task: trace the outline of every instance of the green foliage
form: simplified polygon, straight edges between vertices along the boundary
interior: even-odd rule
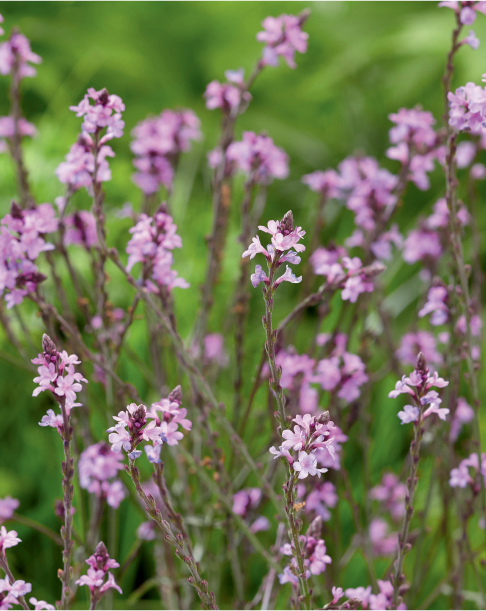
[[[37,78],[24,80],[23,106],[26,117],[38,126],[39,137],[24,144],[33,192],[39,202],[51,202],[64,191],[53,174],[79,132],[79,122],[68,107],[79,102],[88,87],[107,88],[126,103],[124,139],[114,142],[113,180],[106,185],[106,206],[109,230],[108,243],[124,255],[130,221],[117,219],[114,214],[127,200],[139,207],[141,193],[131,181],[130,131],[140,119],[169,107],[189,107],[201,118],[204,139],[180,160],[172,208],[184,246],[175,256],[175,269],[192,284],[190,289],[174,291],[179,331],[184,338],[191,334],[206,266],[206,236],[211,228],[211,175],[204,156],[218,141],[219,113],[206,110],[202,96],[207,82],[223,78],[224,70],[243,66],[248,74],[262,49],[254,37],[264,16],[298,12],[308,5],[312,13],[305,28],[309,33],[309,53],[298,57],[296,71],[283,65],[265,70],[252,91],[253,102],[237,124],[238,137],[243,130],[265,131],[290,154],[290,178],[270,185],[264,221],[280,217],[291,208],[297,223],[307,229],[315,216],[316,199],[299,180],[304,173],[335,166],[347,155],[360,152],[376,156],[385,167],[397,172],[398,164],[385,158],[390,112],[420,104],[440,119],[444,109],[441,81],[453,23],[452,12],[428,2],[184,2],[8,2],[2,8],[7,30],[16,23],[43,59]],[[3,438],[0,447],[0,497],[9,494],[20,499],[20,513],[58,532],[61,524],[53,511],[53,500],[61,496],[61,443],[53,429],[40,429],[36,423],[53,403],[46,393],[32,400],[32,373],[3,334],[1,344]],[[231,571],[225,563],[225,523],[215,499],[202,488],[194,473],[183,486],[179,476],[184,463],[176,448],[166,460],[174,502],[191,512],[190,530],[204,545],[203,567],[208,567],[211,587],[219,590],[220,605],[228,608],[234,599]],[[387,398],[396,378],[379,374],[388,356],[377,340],[369,367],[378,374],[369,399],[371,418],[370,464],[373,485],[386,469],[399,473],[409,447],[410,431],[398,424],[397,404]],[[133,384],[148,404],[182,381],[190,415],[197,420],[196,408],[188,404],[190,389],[168,342],[164,339],[162,380],[154,379],[147,336],[147,312],[141,306],[129,337],[129,350],[121,361],[119,376]],[[61,592],[55,569],[61,566],[61,552],[51,541],[26,526],[14,524],[24,542],[9,555],[16,577],[33,582],[35,597],[52,602]],[[224,332],[233,363],[234,345],[232,324],[221,325],[232,305],[241,249],[238,241],[241,182],[235,182],[226,255],[209,325],[210,331]],[[394,314],[394,338],[397,342],[415,315],[420,291],[418,269],[395,261],[382,277],[387,302]],[[133,494],[117,512],[104,512],[103,533],[111,555],[123,563],[135,541],[135,531],[144,515]],[[259,390],[245,436],[252,455],[264,461],[274,429],[265,385]],[[252,292],[245,350],[244,397],[248,396],[263,344],[261,291]],[[396,220],[405,234],[445,191],[442,173],[435,171],[432,189],[424,193],[411,186]],[[113,414],[124,406],[107,404],[102,386],[94,380],[92,364],[85,364],[91,382],[84,400],[92,416],[91,426],[95,439],[104,439]],[[351,543],[355,529],[348,503],[341,500],[325,533],[337,561]],[[432,543],[426,536],[421,559],[434,555],[417,605],[429,595],[445,573],[451,541]],[[127,597],[154,574],[151,543],[145,543],[121,584]],[[479,84],[484,67],[484,52],[467,47],[460,52],[453,86],[472,80]],[[346,446],[344,463],[349,473],[355,498],[363,503],[367,491],[361,463],[362,447],[353,441]],[[364,558],[356,551],[345,568],[343,583],[320,582],[323,602],[329,600],[330,585],[353,587],[369,583]],[[321,240],[341,243],[352,231],[352,216],[330,204]],[[242,539],[249,589],[247,601],[256,593],[265,569],[264,562]],[[128,308],[135,292],[124,284],[116,268],[108,264],[110,300],[118,307]],[[230,420],[233,414],[233,381],[228,373],[208,372],[218,400],[225,403]],[[0,159],[2,217],[16,194],[12,164],[4,154]],[[297,350],[304,350],[316,328],[317,310],[312,307],[303,317],[293,340]],[[39,352],[42,323],[29,303],[22,309],[23,323],[34,332],[37,344],[24,346],[30,359]],[[285,286],[275,305],[275,320],[282,319],[299,300],[299,287]],[[84,536],[83,516],[93,499],[75,489],[75,528]],[[161,608],[157,589],[152,587],[126,608]],[[320,331],[333,329],[344,305],[337,296]],[[89,287],[93,280],[88,260],[80,251],[75,260]],[[443,518],[434,486],[428,521],[435,522]],[[0,114],[8,114],[7,78],[0,79]],[[473,28],[486,45],[486,19],[480,14]],[[434,472],[433,454],[420,468],[425,483]],[[233,470],[246,486],[257,484],[245,476],[236,456]],[[227,459],[233,454],[232,442],[221,434],[219,443]],[[259,536],[267,549],[275,542],[275,527]],[[193,445],[199,459],[208,453],[196,431]],[[77,208],[90,209],[89,197],[83,191],[75,198]],[[287,585],[279,593],[278,609],[288,605]],[[427,490],[419,485],[418,506],[425,505]],[[431,609],[450,604],[443,595],[434,601]],[[69,275],[61,264],[57,270],[67,287]],[[379,578],[388,568],[388,562],[376,563]],[[47,297],[55,301],[54,285],[46,283]],[[79,608],[87,606],[86,592],[78,596]],[[485,230],[486,216],[482,211],[479,220],[481,233]],[[117,595],[114,608],[125,608]],[[145,464],[141,473],[148,479],[150,471]],[[379,324],[371,311],[369,325]],[[272,507],[263,512],[272,520]],[[338,542],[332,537],[339,524]]]

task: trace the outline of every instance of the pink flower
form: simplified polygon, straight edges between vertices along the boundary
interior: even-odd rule
[[[122,593],[122,589],[117,585],[113,576],[111,573],[108,573],[108,578],[106,582],[104,583],[100,589],[100,593],[104,593],[107,589],[112,588],[116,589],[121,595]]]
[[[252,176],[253,180],[265,184],[269,184],[273,178],[282,179],[286,178],[288,174],[288,157],[283,149],[276,146],[271,138],[265,135],[259,135],[252,132],[244,132],[242,141],[237,141],[233,142],[228,146],[226,154],[228,162],[233,162],[237,169],[242,171]]]
[[[420,413],[419,408],[410,405],[406,405],[403,410],[398,413],[398,416],[401,421],[401,425],[408,423],[416,421]]]
[[[55,609],[54,605],[49,604],[45,601],[41,600],[38,600],[34,597],[30,597],[29,601],[34,607],[35,611],[54,611]]]
[[[131,440],[129,432],[121,425],[118,425],[107,430],[112,431],[109,437],[109,441],[112,445],[111,451],[116,453],[121,451],[122,447],[127,453],[131,448]]]
[[[0,523],[8,520],[12,518],[13,514],[20,504],[18,500],[11,497],[12,496],[8,496],[3,499],[0,499]]]
[[[264,31],[257,33],[257,40],[266,44],[263,51],[263,61],[265,65],[278,66],[278,57],[282,55],[290,68],[295,68],[296,66],[294,59],[295,52],[304,53],[307,51],[307,46],[308,34],[302,31],[302,27],[303,19],[298,16],[282,14],[280,17],[266,17],[262,23]]]
[[[306,439],[306,435],[297,424],[294,428],[295,433],[290,430],[285,430],[282,432],[282,436],[286,441],[283,442],[282,447],[288,450],[292,449],[295,451],[299,451],[304,447]]]
[[[269,280],[261,265],[256,265],[255,267],[255,271],[251,276],[251,282],[254,288],[256,288],[256,286],[262,282],[268,282]]]
[[[179,441],[183,438],[183,434],[178,431],[178,427],[177,423],[173,422],[169,424],[166,422],[162,422],[160,429],[161,429],[160,436],[163,442],[167,443],[170,446],[177,445]]]
[[[252,239],[252,244],[250,244],[247,250],[242,254],[242,258],[244,258],[249,255],[251,260],[259,253],[263,254],[267,259],[270,259],[270,255],[266,249],[262,246],[260,242],[260,238],[257,236]]]
[[[463,465],[451,470],[450,475],[449,485],[452,487],[457,487],[464,488],[468,486],[472,481],[466,466]]]
[[[92,592],[101,586],[103,582],[105,573],[101,570],[97,570],[91,567],[87,571],[87,575],[81,576],[75,583],[78,585],[87,585]]]
[[[22,540],[17,537],[17,532],[13,530],[8,532],[3,524],[0,528],[0,550],[4,550],[11,547],[16,546]]]
[[[323,474],[329,470],[325,468],[317,469],[317,459],[314,453],[309,454],[304,451],[299,451],[299,460],[294,462],[293,465],[294,471],[299,472],[298,479],[305,479],[309,474],[313,476],[317,474],[319,478],[322,472]]]

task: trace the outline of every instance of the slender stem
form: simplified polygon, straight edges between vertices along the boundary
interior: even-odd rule
[[[202,579],[199,573],[197,564],[184,545],[184,539],[182,535],[174,535],[168,522],[162,519],[161,513],[157,508],[153,497],[147,496],[141,485],[139,471],[135,464],[135,460],[129,459],[129,464],[126,468],[127,472],[130,476],[136,488],[138,494],[145,506],[147,513],[157,524],[161,530],[166,541],[174,547],[176,556],[180,558],[186,565],[192,575],[188,579],[189,583],[195,588],[200,598],[205,609],[218,610],[213,592],[209,592],[208,582]]]
[[[211,234],[208,239],[208,261],[205,281],[202,287],[201,305],[196,325],[194,339],[194,346],[200,346],[206,330],[210,310],[213,302],[212,293],[219,274],[226,237],[231,200],[230,186],[226,181],[226,152],[234,137],[234,129],[237,118],[245,102],[246,95],[264,66],[263,62],[259,61],[245,84],[241,85],[240,102],[234,109],[225,112],[222,122],[222,133],[219,144],[221,152],[221,161],[215,172],[213,183],[213,224]]]
[[[16,581],[9,567],[6,555],[5,550],[1,549],[0,552],[0,566],[5,572],[8,578],[11,585]],[[26,601],[24,596],[18,596],[17,598],[24,610],[29,610],[29,607]]]
[[[64,542],[63,561],[64,569],[59,572],[62,583],[62,588],[61,609],[68,609],[71,597],[70,582],[73,570],[71,566],[71,557],[74,546],[74,542],[72,539],[72,502],[74,494],[74,487],[72,483],[74,475],[74,462],[71,456],[71,451],[72,429],[70,420],[70,416],[65,405],[65,397],[60,397],[59,400],[63,421],[62,437],[63,441],[64,459],[62,466],[63,478],[62,482],[63,492],[64,518],[64,526],[61,530],[61,536]]]
[[[185,528],[183,520],[181,515],[175,511],[172,505],[163,472],[164,467],[163,462],[159,464],[154,464],[155,472],[153,475],[154,482],[155,482],[159,491],[165,508],[170,518],[175,524],[177,528],[183,536],[185,543],[191,556],[193,556],[193,552],[191,542],[188,534]]]
[[[219,486],[215,483],[207,473],[182,446],[179,446],[189,464],[197,471],[199,478],[203,480],[208,489],[218,497],[219,499],[231,513],[236,522],[255,549],[264,557],[268,564],[277,570],[281,570],[280,565],[276,562],[246,523],[238,514],[233,513],[232,509],[233,505],[232,499],[228,498],[221,490]]]
[[[269,384],[277,403],[278,413],[275,414],[281,430],[286,426],[286,402],[280,381],[281,377],[281,368],[277,367],[275,349],[277,333],[273,328],[272,316],[273,310],[274,276],[278,266],[278,255],[273,257],[269,267],[268,281],[264,284],[263,293],[266,310],[263,323],[266,333],[265,349],[267,353],[270,370]],[[295,494],[294,489],[298,474],[292,472],[289,465],[288,470],[288,482],[284,488],[286,499],[285,511],[289,527],[289,533],[293,544],[292,548],[293,554],[298,566],[300,590],[303,596],[305,608],[311,609],[311,598],[308,586],[302,551],[300,546],[299,535],[300,529],[297,522],[296,511],[294,506]]]
[[[420,451],[420,445],[423,434],[423,410],[420,402],[417,402],[420,411],[418,419],[414,423],[414,438],[410,446],[411,464],[410,475],[407,481],[407,494],[405,500],[405,514],[401,534],[399,532],[397,557],[394,576],[392,581],[394,586],[393,599],[393,608],[397,608],[400,586],[405,582],[405,576],[402,574],[404,558],[410,547],[407,543],[409,529],[414,509],[413,503],[415,491],[417,487],[418,479],[417,473]]]
[[[19,73],[20,59],[18,52],[14,52],[14,59],[12,67],[10,89],[9,94],[11,106],[11,112],[13,120],[14,132],[12,138],[8,140],[8,143],[11,156],[15,164],[21,205],[24,208],[35,206],[29,187],[27,173],[22,156],[21,141],[22,137],[19,128],[19,122],[21,118],[20,93],[20,84],[21,78]]]

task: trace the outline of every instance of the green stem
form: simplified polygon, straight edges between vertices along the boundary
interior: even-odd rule
[[[160,511],[157,508],[153,497],[148,497],[142,487],[140,480],[140,474],[134,460],[129,459],[129,466],[125,467],[135,486],[138,494],[144,505],[148,515],[155,521],[161,530],[166,541],[174,547],[176,556],[184,562],[192,575],[188,579],[189,583],[195,588],[200,598],[205,609],[216,610],[218,609],[215,598],[213,593],[209,591],[208,582],[202,579],[199,573],[197,564],[184,545],[184,537],[181,535],[174,535],[168,522],[162,518]]]

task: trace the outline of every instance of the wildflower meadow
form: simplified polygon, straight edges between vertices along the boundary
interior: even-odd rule
[[[0,6],[0,206],[0,354],[3,431],[0,449],[0,609],[486,609],[486,429],[482,359],[486,152],[486,2],[458,1],[405,3],[279,2],[252,3],[12,2]]]

